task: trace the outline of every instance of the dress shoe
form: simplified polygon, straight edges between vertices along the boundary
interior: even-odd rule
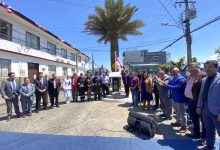
[[[199,142],[201,146],[202,146],[206,145],[206,140],[203,138],[201,138]]]
[[[201,146],[197,147],[197,150],[215,150],[215,148],[208,148],[207,146],[199,147]]]
[[[159,117],[166,117],[166,114],[160,114]]]
[[[47,110],[47,107],[43,107],[43,110]]]
[[[165,120],[172,120],[172,117],[170,115],[169,117],[165,117]]]
[[[170,124],[175,127],[179,127],[181,125],[177,122],[173,123]]]
[[[188,130],[187,129],[186,127],[182,127],[179,129],[179,133],[184,133]]]
[[[8,122],[12,119],[11,118],[9,115],[7,118],[7,122]]]
[[[28,113],[27,116],[32,116],[32,113]]]
[[[61,106],[57,105],[55,106],[58,108]]]

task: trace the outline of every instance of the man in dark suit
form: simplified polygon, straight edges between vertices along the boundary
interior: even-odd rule
[[[123,77],[123,82],[126,95],[126,97],[129,97],[129,91],[130,93],[129,89],[130,79],[129,71],[130,70],[126,69],[124,74]]]
[[[15,79],[15,73],[13,72],[11,72],[8,74],[9,78],[3,81],[1,85],[1,93],[3,98],[5,99],[7,108],[7,121],[10,121],[12,114],[12,104],[14,105],[15,113],[16,113],[18,118],[20,118],[20,112],[18,103],[19,89],[20,85],[18,81],[16,80]]]
[[[44,105],[43,109],[46,110],[47,108],[47,90],[48,84],[47,79],[43,78],[43,74],[44,73],[40,72],[39,71],[38,76],[35,80],[34,83],[35,83],[36,95],[36,113],[39,113],[40,108],[41,98],[43,99],[43,107]]]
[[[55,99],[55,103],[56,107],[59,107],[59,103],[58,105],[59,100],[59,98],[58,100],[61,84],[61,83],[59,79],[58,80],[56,74],[52,74],[52,79],[48,80],[48,90],[50,98],[51,105],[51,109],[53,109],[54,105],[54,97]]]

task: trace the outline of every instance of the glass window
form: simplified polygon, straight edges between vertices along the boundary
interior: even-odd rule
[[[63,74],[64,76],[68,74],[68,68],[67,67],[63,67]]]
[[[31,34],[33,33],[26,32],[26,46],[36,49],[40,49],[40,38],[38,36]]]
[[[3,77],[7,77],[9,72],[10,72],[11,68],[11,61],[6,59],[0,59],[0,76]]]
[[[60,49],[60,56],[64,58],[67,58],[67,50],[65,49]]]
[[[81,63],[81,56],[78,55],[78,62]]]
[[[48,71],[50,75],[54,73],[56,73],[56,66],[50,65],[48,65]]]
[[[70,60],[75,61],[76,55],[74,53],[70,53]]]
[[[1,19],[0,20],[0,38],[8,40],[10,40],[11,42],[12,38],[12,24],[9,23]]]
[[[47,52],[53,55],[56,55],[56,45],[51,43],[52,42],[47,42]]]
[[[75,72],[75,68],[71,68],[71,70],[72,76]]]

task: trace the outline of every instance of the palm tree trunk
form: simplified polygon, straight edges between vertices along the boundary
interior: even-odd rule
[[[114,39],[113,41],[112,39],[110,43],[111,47],[110,57],[111,63],[111,68],[112,72],[114,72],[116,68],[114,67],[115,65],[114,66],[115,62],[115,53],[116,51],[116,55],[119,56],[119,48],[118,39]]]

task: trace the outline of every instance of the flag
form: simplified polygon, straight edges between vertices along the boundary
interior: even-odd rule
[[[123,66],[120,61],[118,56],[116,56],[116,64],[117,62],[122,69],[123,67]]]

